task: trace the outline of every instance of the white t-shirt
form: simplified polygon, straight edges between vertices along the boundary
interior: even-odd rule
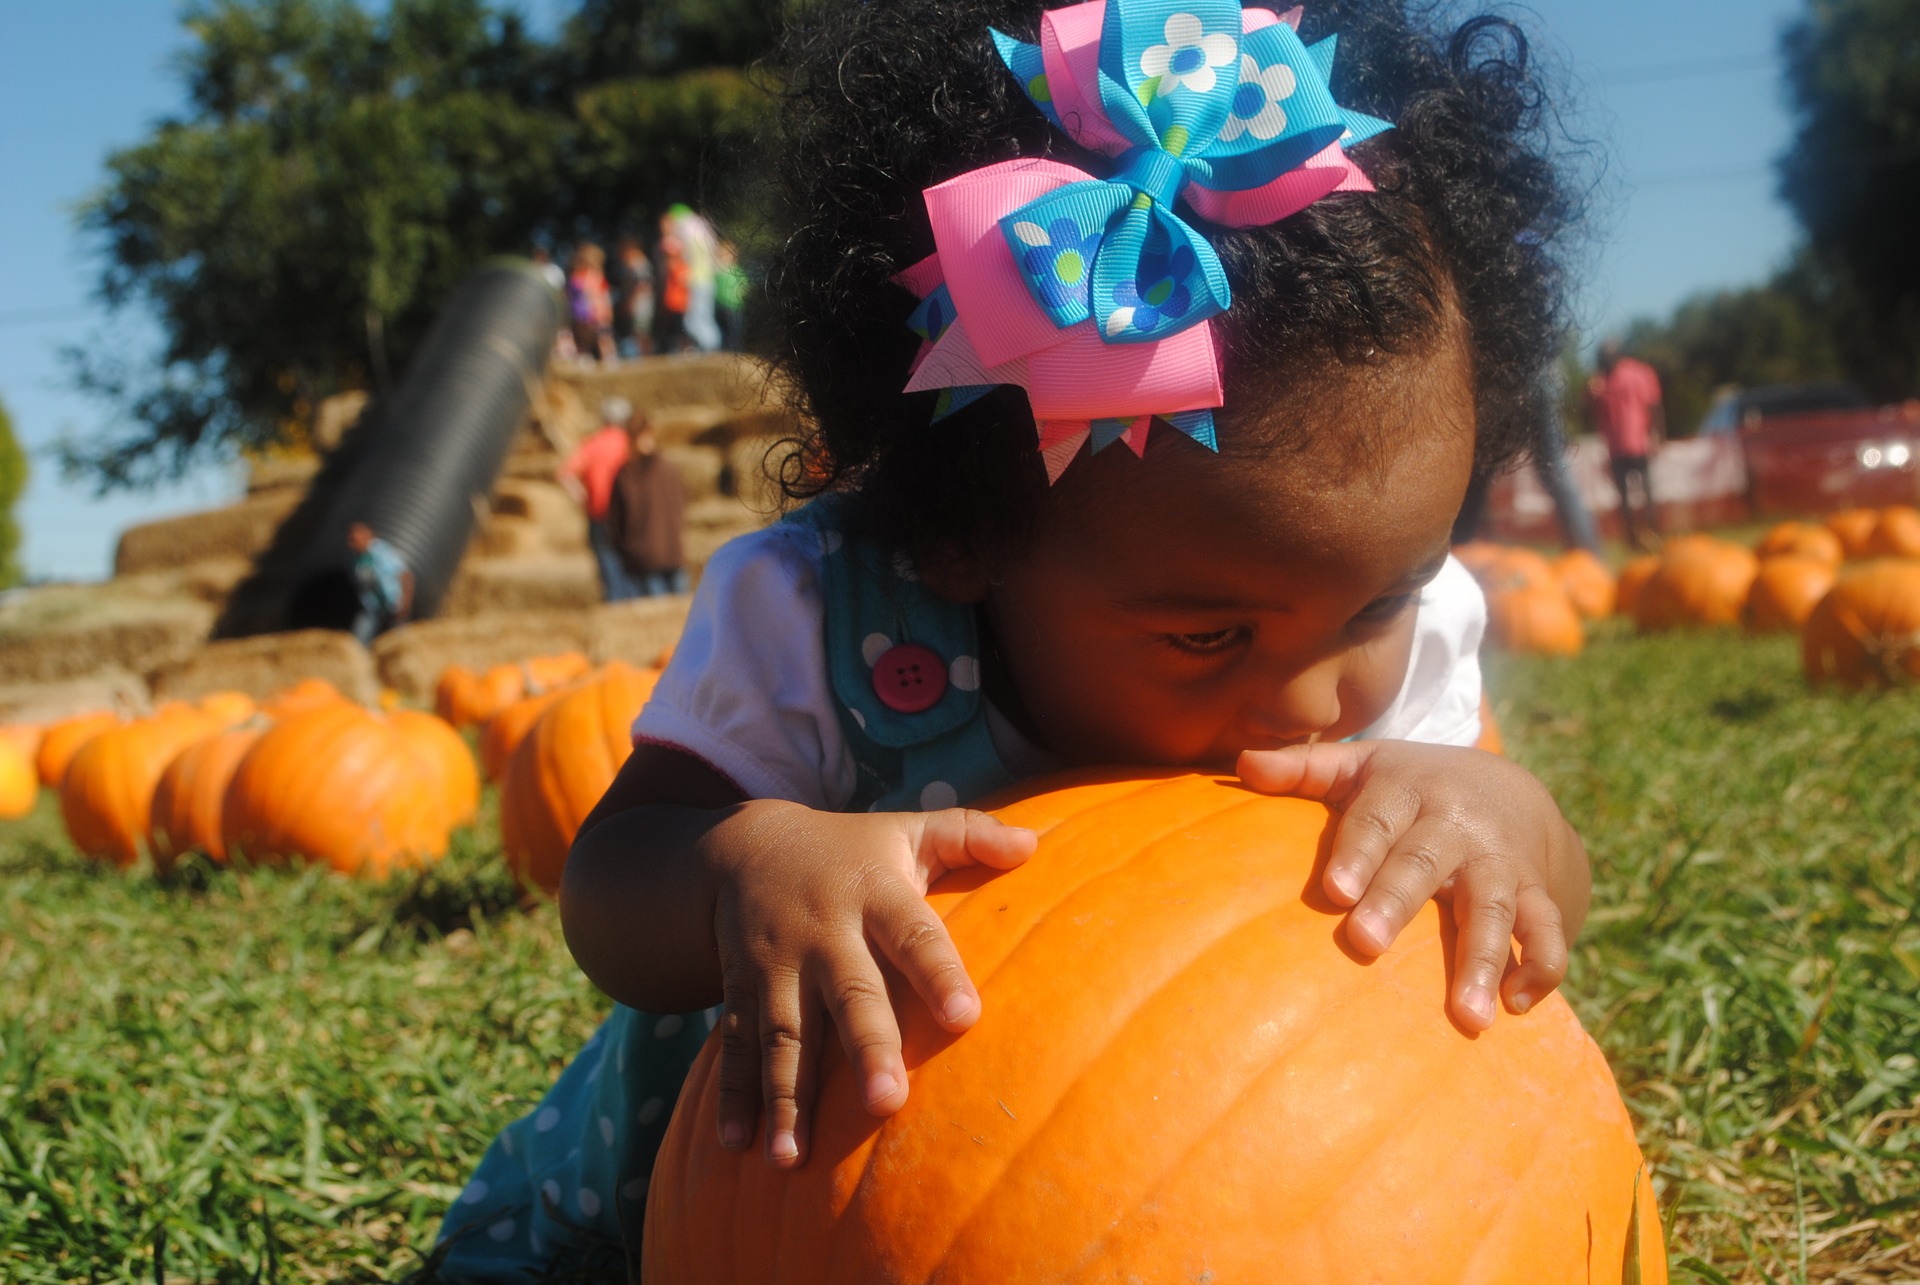
[[[636,741],[668,745],[695,755],[733,781],[749,797],[787,800],[823,810],[839,810],[852,796],[856,783],[855,763],[837,712],[826,659],[820,565],[824,554],[818,532],[804,524],[784,523],[736,538],[721,548],[706,565],[682,638],[632,731]],[[1452,557],[1421,594],[1411,655],[1402,689],[1364,737],[1471,746],[1479,737],[1481,682],[1478,653],[1487,615],[1482,591],[1463,566]],[[1053,765],[1046,753],[1030,744],[989,704],[989,729],[1002,762],[1018,777],[1035,774]]]

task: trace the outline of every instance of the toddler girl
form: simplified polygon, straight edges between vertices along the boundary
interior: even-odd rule
[[[1467,1031],[1526,1010],[1558,983],[1589,892],[1582,844],[1531,774],[1477,749],[1482,597],[1447,549],[1468,490],[1526,451],[1542,418],[1536,382],[1561,342],[1559,257],[1571,203],[1537,136],[1543,104],[1516,30],[1484,18],[1440,38],[1417,30],[1394,0],[1345,0],[1281,15],[1226,0],[1103,0],[1039,14],[1028,0],[899,0],[812,8],[787,41],[779,161],[790,229],[769,281],[810,425],[788,491],[813,502],[766,531],[735,540],[710,561],[675,657],[635,727],[635,752],[574,843],[560,897],[577,962],[620,1005],[534,1113],[503,1132],[445,1224],[446,1278],[519,1281],[636,1251],[648,1173],[687,1064],[716,1021],[724,1035],[718,1139],[784,1168],[806,1163],[813,1069],[822,1045],[839,1038],[877,1115],[898,1110],[909,1093],[888,986],[957,1032],[976,1021],[981,1001],[923,892],[955,866],[1018,864],[1036,840],[964,806],[990,791],[1070,764],[1123,763],[1234,771],[1254,790],[1325,799],[1341,816],[1325,879],[1358,952],[1379,954],[1428,897],[1448,898],[1459,930],[1448,1005]]]

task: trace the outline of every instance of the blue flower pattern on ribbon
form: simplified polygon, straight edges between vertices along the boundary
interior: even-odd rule
[[[1112,179],[1071,184],[1029,203],[999,222],[1034,301],[1062,328],[1092,317],[1107,343],[1148,342],[1208,320],[1231,304],[1224,272],[1209,242],[1171,208],[1190,184],[1230,193],[1263,187],[1338,141],[1356,141],[1387,128],[1386,123],[1337,107],[1328,85],[1334,50],[1331,39],[1309,49],[1285,22],[1244,33],[1240,0],[1106,0],[1098,60],[1099,105],[1108,125],[1130,145],[1117,157]],[[1049,120],[1059,122],[1039,48],[993,32],[1001,57]]]

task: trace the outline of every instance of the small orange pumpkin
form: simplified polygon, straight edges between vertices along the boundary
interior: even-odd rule
[[[1771,557],[1787,555],[1811,558],[1837,567],[1845,558],[1839,537],[1826,527],[1803,522],[1789,521],[1780,523],[1770,529],[1756,546],[1756,555],[1763,560]]]
[[[1709,537],[1689,537],[1673,542],[1662,556],[1658,567],[1635,596],[1634,621],[1643,632],[1689,627],[1712,627],[1738,624],[1758,570],[1758,558],[1743,546]]]
[[[1882,509],[1867,547],[1867,557],[1906,558],[1920,558],[1920,511],[1910,506],[1896,505]]]
[[[40,724],[10,724],[0,726],[0,739],[21,752],[32,766],[45,730]]]
[[[1553,566],[1572,605],[1582,618],[1588,620],[1604,619],[1614,613],[1616,595],[1615,578],[1603,562],[1589,550],[1577,548],[1566,551],[1553,561]]]
[[[502,781],[513,754],[543,713],[563,694],[565,689],[556,689],[526,697],[510,706],[487,724],[480,743],[480,757],[483,771],[487,779],[497,783]]]
[[[613,780],[631,750],[631,727],[653,688],[658,674],[618,662],[608,665],[599,677],[565,693],[543,712],[510,759],[501,793],[501,835],[508,862],[524,882],[550,892],[558,888],[567,853],[581,823]]]
[[[37,773],[31,758],[10,740],[0,738],[0,819],[19,819],[31,812],[37,800],[39,785]]]
[[[73,757],[86,742],[109,729],[120,725],[122,721],[118,715],[107,711],[94,711],[56,722],[48,726],[34,755],[40,784],[57,790]]]
[[[1880,511],[1872,509],[1850,509],[1828,515],[1823,523],[1839,540],[1846,560],[1866,558],[1880,518]]]
[[[1630,1118],[1604,1058],[1559,994],[1468,1039],[1445,1016],[1451,937],[1429,900],[1385,956],[1361,963],[1343,950],[1338,910],[1319,893],[1330,814],[1316,803],[1247,794],[1235,781],[1193,775],[1151,779],[1088,773],[1036,784],[1038,795],[997,809],[1003,820],[1039,831],[1039,852],[1011,872],[968,869],[938,882],[929,895],[982,994],[980,1021],[957,1038],[937,1028],[924,1004],[910,997],[898,1007],[909,1096],[897,1114],[874,1118],[836,1041],[826,1041],[817,1069],[811,1152],[803,1168],[777,1172],[754,1146],[727,1152],[716,1138],[719,1036],[710,1037],[687,1078],[648,1183],[640,1278],[682,1285],[760,1285],[764,1282],[1388,1282],[1417,1285],[1521,1281],[1665,1284],[1659,1212]]]
[[[1628,561],[1622,568],[1616,580],[1616,614],[1632,616],[1640,593],[1647,582],[1659,568],[1661,559],[1656,555],[1640,555]]]
[[[477,679],[471,670],[461,665],[456,664],[445,667],[435,684],[434,709],[437,715],[457,728],[470,725],[466,715],[467,706]]]
[[[1490,596],[1496,593],[1525,589],[1564,591],[1560,577],[1554,566],[1542,555],[1530,549],[1514,546],[1503,546],[1498,555],[1487,562],[1476,577]]]
[[[310,676],[272,694],[260,704],[259,712],[271,720],[284,721],[313,710],[337,704],[352,704],[330,681]]]
[[[1481,732],[1475,743],[1475,748],[1494,754],[1504,754],[1504,740],[1487,693],[1483,688],[1480,699]]]
[[[1836,566],[1814,558],[1781,553],[1762,560],[1743,614],[1745,626],[1751,633],[1798,632],[1818,601],[1832,588],[1837,572]]]
[[[1578,655],[1584,644],[1584,632],[1580,618],[1564,590],[1557,583],[1546,587],[1526,586],[1488,593],[1488,637],[1497,647],[1516,653],[1567,656]]]
[[[62,814],[72,843],[83,853],[127,868],[137,862],[151,827],[151,806],[159,779],[171,760],[187,747],[221,730],[218,720],[190,707],[105,730],[77,750],[62,780],[60,792]]]
[[[575,651],[531,658],[523,663],[524,689],[527,694],[536,694],[568,684],[589,671],[592,663],[585,654]]]
[[[1920,679],[1920,561],[1880,560],[1844,570],[1831,589],[1814,608],[1801,630],[1803,666],[1807,677],[1814,682],[1832,681],[1846,687],[1889,686]]]
[[[197,708],[227,726],[237,726],[248,721],[258,712],[258,707],[253,698],[243,692],[230,690],[211,693],[194,702]]]
[[[228,854],[221,828],[225,792],[242,758],[264,732],[262,726],[227,730],[194,743],[175,756],[162,773],[154,791],[147,840],[157,873],[166,874],[188,851],[199,850],[218,863],[225,863]]]

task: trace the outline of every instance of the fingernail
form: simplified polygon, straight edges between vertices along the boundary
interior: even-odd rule
[[[1510,1003],[1513,1010],[1516,1014],[1524,1014],[1532,1007],[1535,1001],[1533,996],[1523,991],[1514,994],[1511,998]]]
[[[1493,1001],[1490,991],[1482,985],[1468,988],[1463,997],[1464,1006],[1479,1019],[1490,1023],[1494,1016]]]
[[[1362,935],[1384,950],[1390,943],[1392,934],[1389,922],[1383,913],[1372,910],[1356,912],[1354,920]]]
[[[879,1072],[871,1076],[867,1082],[865,1093],[868,1105],[875,1105],[892,1096],[898,1089],[899,1083],[895,1076],[889,1072]]]
[[[963,994],[955,994],[946,1001],[942,1010],[942,1021],[949,1024],[958,1024],[969,1020],[977,1011],[977,1002],[970,996]]]
[[[1351,902],[1357,900],[1365,889],[1356,871],[1345,868],[1336,868],[1331,875],[1331,880],[1340,893]]]
[[[721,1126],[721,1138],[723,1147],[730,1149],[737,1149],[744,1146],[747,1140],[744,1126],[736,1121],[728,1121]]]
[[[774,1134],[770,1143],[769,1152],[772,1158],[777,1161],[791,1160],[798,1155],[797,1144],[793,1133],[789,1131],[779,1131]]]

